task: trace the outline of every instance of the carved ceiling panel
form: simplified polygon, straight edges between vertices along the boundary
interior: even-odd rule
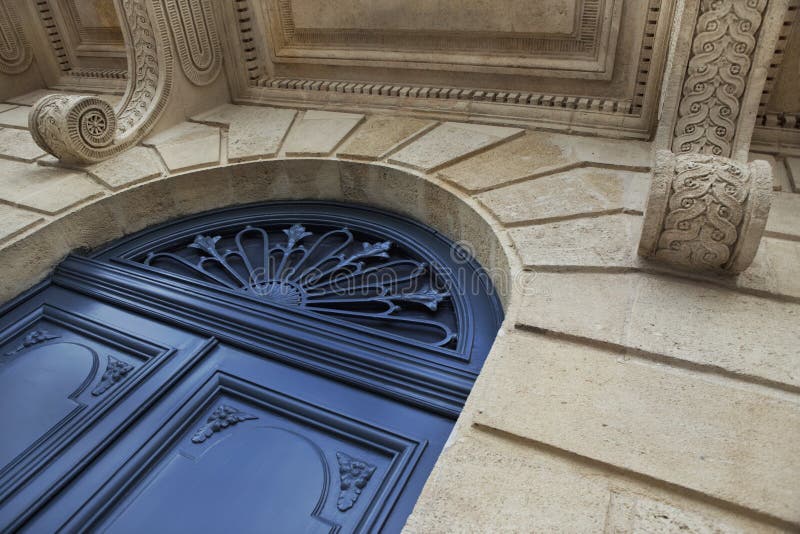
[[[284,63],[316,61],[322,63],[367,64],[405,68],[468,70],[478,68],[487,71],[543,74],[584,78],[610,78],[621,12],[621,0],[499,0],[492,2],[464,2],[459,0],[435,2],[417,2],[414,6],[403,0],[267,0],[265,4],[271,26],[270,33],[275,62]]]
[[[556,128],[638,138],[648,137],[655,117],[675,0],[451,0],[326,0],[235,0],[228,6],[227,18],[239,32],[230,36],[239,73],[237,93],[239,102],[269,102],[304,106],[320,101],[344,106],[407,107],[422,110],[467,114],[489,121],[552,125]]]
[[[42,24],[49,39],[60,69],[65,75],[62,85],[76,84],[82,79],[89,83],[93,80],[103,83],[118,84],[126,77],[126,49],[114,0],[37,0],[37,10]]]

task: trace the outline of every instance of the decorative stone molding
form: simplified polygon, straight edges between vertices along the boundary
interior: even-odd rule
[[[712,154],[718,156],[731,156],[733,140],[755,48],[767,0],[702,0],[693,40],[691,55],[686,73],[680,102],[672,147],[676,152]]]
[[[738,273],[747,268],[756,254],[769,212],[772,186],[771,169],[766,162],[741,163],[728,158],[704,154],[674,154],[669,151],[658,151],[649,196],[639,250],[641,256],[659,260],[692,270],[716,270]]]
[[[176,2],[168,0],[162,0],[163,9],[166,13],[168,22],[177,47],[178,54],[183,72],[192,83],[198,86],[204,86],[213,82],[219,74],[221,69],[221,48],[213,12],[213,8],[210,0],[189,0],[182,2]]]
[[[32,54],[30,46],[25,37],[20,22],[8,1],[2,1],[0,5],[0,73],[11,74],[17,74],[26,71],[32,62]]]
[[[32,136],[40,147],[65,162],[84,164],[102,161],[137,143],[152,127],[160,116],[168,100],[172,85],[172,54],[161,0],[116,0],[128,51],[129,83],[125,96],[117,111],[100,98],[84,96],[50,95],[38,101],[29,115],[29,125]]]

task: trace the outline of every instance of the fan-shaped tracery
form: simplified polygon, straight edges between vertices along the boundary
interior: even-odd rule
[[[149,253],[143,261],[147,265],[195,278],[266,301],[287,306],[299,306],[315,312],[378,328],[438,346],[447,347],[455,343],[457,329],[455,311],[447,286],[428,264],[391,241],[358,234],[347,228],[327,228],[293,224],[277,228],[262,228],[249,225],[232,235],[196,235],[192,241],[161,251]]]

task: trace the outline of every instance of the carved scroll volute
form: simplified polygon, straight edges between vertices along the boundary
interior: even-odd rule
[[[134,145],[149,132],[163,112],[172,88],[172,52],[162,6],[158,0],[115,0],[128,53],[129,83],[124,98],[116,110],[102,99],[88,96],[52,95],[43,98],[36,103],[29,115],[29,125],[32,136],[40,147],[64,162],[84,164],[102,161]]]
[[[738,273],[747,268],[755,256],[765,228],[771,200],[772,179],[769,163],[762,161],[742,163],[724,157],[701,154],[688,154],[676,155],[669,151],[658,151],[656,165],[651,185],[639,250],[640,256],[656,259],[690,270],[712,270]]]

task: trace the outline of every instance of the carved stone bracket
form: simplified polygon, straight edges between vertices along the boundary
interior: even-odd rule
[[[767,0],[702,0],[693,39],[691,55],[686,72],[672,147],[674,151],[685,153],[695,152],[730,157],[752,61]]]
[[[162,114],[171,92],[173,76],[172,55],[167,23],[160,0],[115,0],[128,52],[129,86],[117,111],[100,98],[85,96],[51,95],[37,101],[29,116],[29,125],[32,136],[40,147],[65,162],[84,164],[102,161],[134,145],[146,135]]]
[[[658,151],[656,165],[651,185],[639,250],[640,255],[670,263],[679,267],[695,270],[717,270],[737,273],[747,268],[756,254],[765,226],[770,207],[772,183],[770,166],[765,162],[741,163],[724,157],[701,154],[674,154],[668,151]]]

